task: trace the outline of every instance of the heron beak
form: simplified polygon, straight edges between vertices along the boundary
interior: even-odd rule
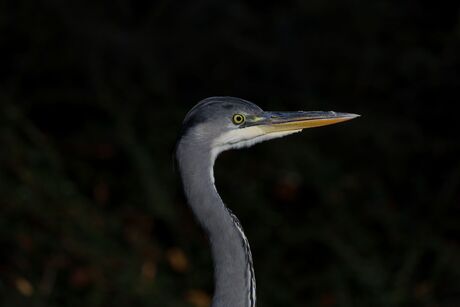
[[[337,123],[353,119],[360,116],[360,115],[348,113],[339,113],[331,111],[326,112],[322,111],[310,111],[308,112],[302,111],[296,112],[264,112],[262,116],[256,117],[248,124],[251,125],[256,125],[262,129],[267,133],[290,131],[299,131],[303,129],[323,126]]]

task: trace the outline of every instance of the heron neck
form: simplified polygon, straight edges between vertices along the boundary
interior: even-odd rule
[[[215,286],[213,300],[213,306],[219,306],[246,307],[255,305],[255,284],[250,249],[241,227],[237,219],[225,206],[214,185],[213,170],[214,159],[210,152],[200,152],[195,154],[189,149],[184,150],[179,145],[178,152],[179,157],[184,157],[179,162],[179,167],[186,196],[195,215],[207,233],[209,237],[214,265],[214,272]],[[180,155],[181,151],[188,154]]]

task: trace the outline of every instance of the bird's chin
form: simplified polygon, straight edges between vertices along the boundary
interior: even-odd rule
[[[258,143],[269,140],[286,136],[290,134],[296,133],[301,131],[302,129],[279,130],[273,129],[265,129],[264,124],[259,126],[254,126],[232,130],[227,132],[223,134],[214,141],[213,148],[216,148],[216,154],[226,150],[233,149],[237,149],[242,148],[249,147]]]

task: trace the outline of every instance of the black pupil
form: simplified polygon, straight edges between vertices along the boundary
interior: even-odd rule
[[[237,115],[235,118],[235,121],[238,123],[242,121],[242,116],[241,115]]]

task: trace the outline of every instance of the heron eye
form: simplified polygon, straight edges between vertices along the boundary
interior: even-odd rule
[[[234,124],[238,125],[242,124],[245,120],[245,116],[241,114],[234,114],[232,120]]]

